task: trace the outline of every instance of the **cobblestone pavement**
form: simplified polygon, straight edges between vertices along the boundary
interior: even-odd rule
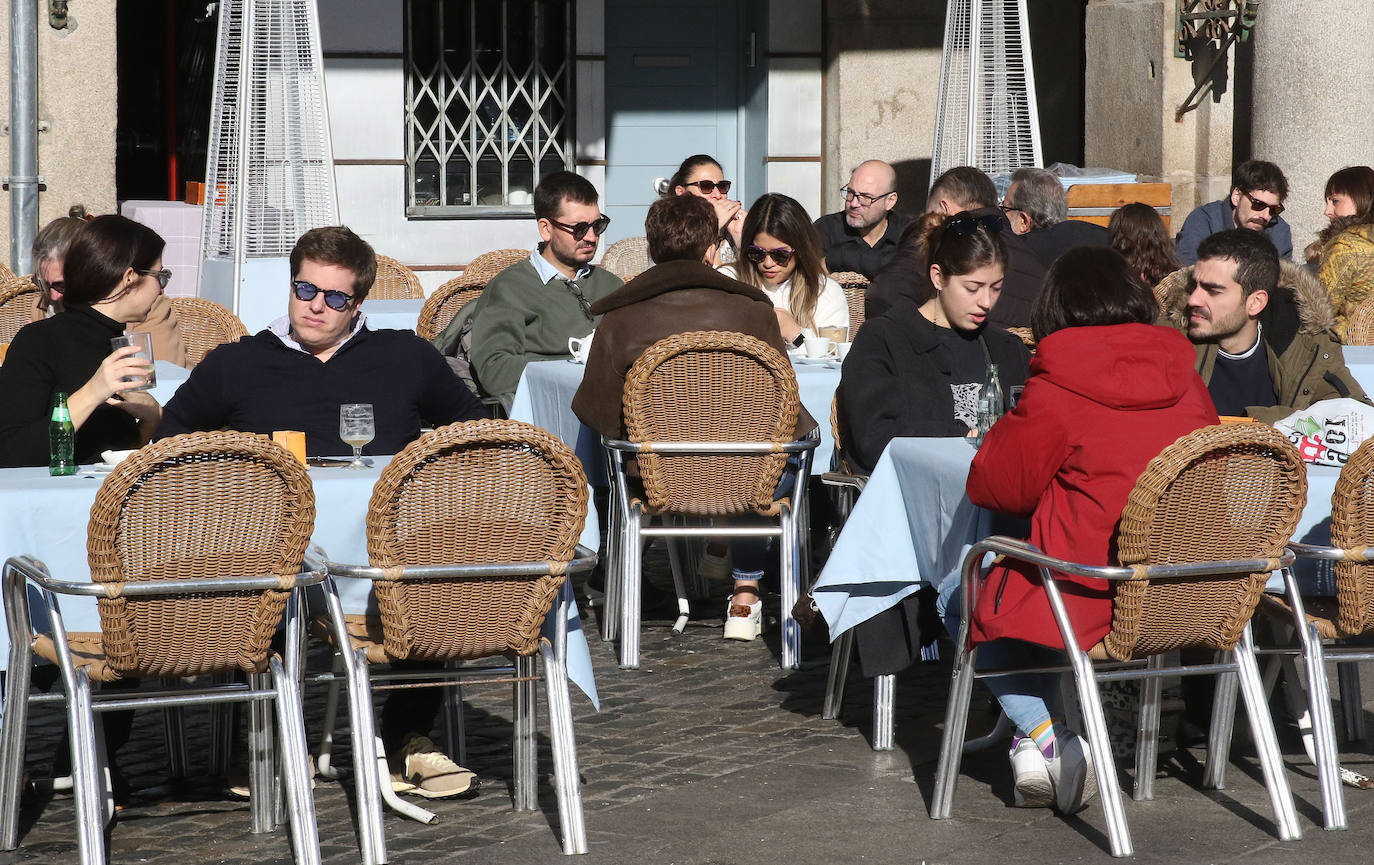
[[[927,817],[949,662],[921,664],[899,679],[897,750],[881,754],[869,750],[871,687],[853,670],[842,723],[820,719],[828,660],[827,647],[813,636],[805,647],[803,669],[786,676],[777,668],[777,628],[755,643],[724,643],[719,637],[719,603],[713,599],[683,636],[672,637],[665,619],[646,622],[641,670],[619,671],[611,644],[599,642],[595,616],[586,619],[602,702],[600,714],[578,693],[573,701],[591,853],[581,863],[659,862],[729,865],[757,862],[872,862],[1109,861],[1100,808],[1064,820],[1043,809],[1011,809],[1009,772],[1001,750],[966,758],[953,820],[934,822]],[[1361,863],[1374,836],[1374,792],[1348,791],[1351,831],[1322,833],[1315,778],[1290,741],[1288,765],[1306,841],[1285,844],[1274,841],[1267,801],[1255,759],[1240,745],[1224,791],[1200,791],[1200,751],[1163,758],[1156,801],[1125,804],[1140,862],[1294,861],[1300,856]],[[442,822],[428,827],[388,813],[385,825],[392,863],[550,863],[560,861],[556,803],[547,782],[540,787],[540,811],[517,813],[510,808],[509,689],[468,689],[468,764],[483,778],[483,790],[474,800],[431,803]],[[146,712],[118,759],[136,792],[111,832],[111,862],[162,865],[290,862],[286,832],[250,835],[247,804],[229,799],[214,778],[168,783],[158,716]],[[75,837],[71,797],[61,794],[35,798],[24,810],[19,850],[0,856],[0,863],[75,862]],[[357,863],[350,782],[320,782],[315,793],[324,862]],[[60,717],[54,709],[39,709],[30,736],[29,772],[45,775],[60,732]],[[194,710],[187,714],[193,761],[205,751],[207,724]],[[307,694],[310,740],[318,739],[323,692]],[[551,766],[546,735],[541,735],[540,773]],[[1370,771],[1368,753],[1360,750],[1349,764]],[[974,729],[991,721],[975,712]],[[351,766],[342,752],[335,765]]]

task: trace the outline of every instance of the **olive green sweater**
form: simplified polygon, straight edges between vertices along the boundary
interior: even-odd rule
[[[542,284],[536,268],[527,260],[506,269],[490,281],[474,304],[471,357],[473,372],[480,388],[486,394],[501,397],[507,401],[515,391],[526,364],[532,361],[570,358],[568,338],[585,336],[594,329],[600,317],[586,314],[574,293],[561,277]],[[600,267],[593,267],[589,275],[575,281],[590,304],[620,288],[621,279]]]

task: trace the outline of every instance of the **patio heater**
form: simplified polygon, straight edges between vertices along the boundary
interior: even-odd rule
[[[991,175],[1043,164],[1032,65],[1029,45],[1026,0],[948,0],[931,171],[931,182],[951,166],[972,165]]]
[[[310,228],[338,224],[338,217],[316,0],[224,0],[220,3],[216,67],[207,160],[206,189],[201,236],[201,295],[233,310],[252,333],[285,312],[289,276],[288,254],[298,237]]]

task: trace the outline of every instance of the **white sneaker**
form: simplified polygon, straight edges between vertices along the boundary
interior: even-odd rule
[[[752,641],[762,634],[762,605],[761,600],[749,605],[735,604],[732,595],[727,604],[727,612],[724,627],[723,638],[742,641]]]
[[[1048,807],[1054,803],[1055,795],[1048,768],[1048,762],[1031,737],[1019,737],[1009,755],[1014,778],[1014,807]]]
[[[1056,734],[1055,747],[1055,757],[1048,761],[1048,770],[1055,794],[1056,806],[1061,813],[1072,814],[1083,809],[1088,801],[1096,795],[1097,785],[1091,754],[1086,743],[1075,733],[1067,730],[1060,734]]]
[[[474,773],[458,765],[446,755],[427,737],[415,735],[408,738],[400,751],[389,758],[392,765],[392,785],[394,791],[429,798],[468,798],[477,794],[480,785]]]

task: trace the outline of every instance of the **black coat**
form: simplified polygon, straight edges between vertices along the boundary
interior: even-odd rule
[[[954,418],[954,402],[950,386],[953,359],[938,338],[937,326],[923,316],[914,302],[901,298],[884,316],[864,323],[844,363],[838,392],[840,437],[846,459],[862,473],[870,472],[889,441],[895,437],[965,436],[969,429]],[[1029,352],[1018,338],[994,326],[986,326],[982,334],[992,361],[998,365],[1004,391],[1024,384],[1029,372]]]

